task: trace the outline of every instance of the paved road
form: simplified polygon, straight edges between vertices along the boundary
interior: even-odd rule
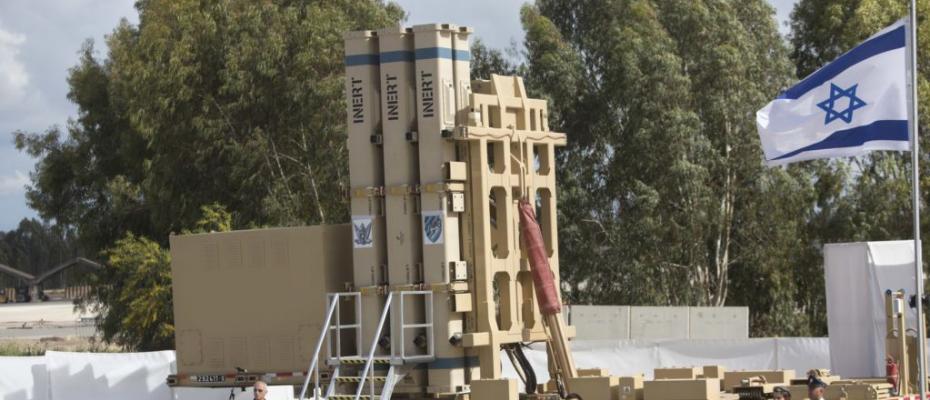
[[[20,325],[0,324],[0,340],[5,339],[38,339],[52,337],[89,337],[94,336],[95,328],[92,324],[75,324],[71,324],[35,326],[28,329],[22,329]]]
[[[93,318],[92,314],[83,314],[75,311],[72,303],[67,301],[59,301],[55,302],[33,303],[11,304],[0,304],[0,323],[45,321],[68,322],[74,322],[78,321],[82,318]]]
[[[73,304],[67,301],[56,302],[11,304],[0,304],[0,339],[16,338],[21,339],[36,339],[45,337],[92,336],[94,332],[93,324],[89,321],[94,315],[75,311]]]

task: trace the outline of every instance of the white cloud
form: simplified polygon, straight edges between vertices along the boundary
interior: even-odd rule
[[[0,27],[0,108],[12,105],[21,101],[25,97],[27,87],[29,84],[29,76],[24,65],[19,58],[20,48],[26,41],[25,35],[7,31]]]
[[[22,195],[25,191],[25,186],[31,182],[28,175],[19,170],[15,170],[12,175],[0,176],[0,196]]]

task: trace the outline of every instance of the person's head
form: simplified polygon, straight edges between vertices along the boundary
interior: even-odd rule
[[[267,394],[268,388],[266,383],[260,380],[255,382],[253,386],[253,396],[255,400],[265,400]]]
[[[823,381],[818,378],[814,376],[810,376],[808,383],[808,395],[809,399],[814,400],[822,399],[824,395],[826,385]]]
[[[791,400],[791,395],[790,391],[783,387],[776,387],[774,390],[773,395],[773,399],[776,400]]]

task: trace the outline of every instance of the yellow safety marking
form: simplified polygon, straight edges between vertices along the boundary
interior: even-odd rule
[[[420,193],[433,193],[456,192],[464,192],[465,188],[465,184],[460,182],[446,182],[442,183],[433,183],[420,185]]]
[[[354,198],[382,197],[383,197],[384,190],[383,187],[360,187],[358,188],[354,188],[350,190],[350,196]]]

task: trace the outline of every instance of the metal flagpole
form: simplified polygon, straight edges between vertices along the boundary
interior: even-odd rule
[[[917,315],[918,351],[919,389],[921,400],[926,400],[927,391],[926,346],[926,338],[923,314],[923,279],[922,256],[920,234],[920,215],[919,166],[918,112],[917,101],[918,97],[917,88],[917,47],[916,0],[910,0],[909,15],[909,35],[908,39],[909,51],[910,95],[911,117],[909,122],[912,144],[911,154],[912,158],[912,184],[914,247],[914,257]]]

